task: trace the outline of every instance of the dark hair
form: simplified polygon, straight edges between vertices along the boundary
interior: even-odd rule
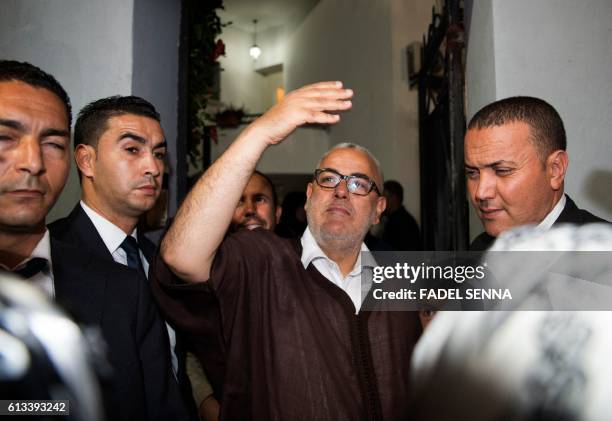
[[[113,96],[94,101],[82,108],[78,115],[74,130],[74,149],[80,144],[87,144],[96,147],[101,136],[107,129],[107,123],[110,118],[121,115],[130,114],[147,117],[160,122],[160,116],[153,105],[144,99],[136,96]]]
[[[261,172],[256,170],[255,169],[254,173],[262,177],[270,187],[270,188],[272,192],[273,204],[275,208],[278,206],[278,199],[276,189],[273,183],[270,178]]]
[[[529,124],[532,140],[537,151],[543,161],[553,152],[557,150],[566,150],[567,144],[565,131],[562,119],[554,107],[542,99],[525,96],[517,96],[500,100],[487,105],[474,115],[468,125],[468,129],[480,129],[503,125],[515,122],[521,122]]]
[[[53,93],[61,100],[64,105],[68,122],[68,126],[71,126],[72,112],[70,100],[65,90],[53,76],[45,72],[39,68],[29,63],[10,60],[0,60],[0,82],[13,81],[19,81],[37,88],[43,88]]]
[[[393,195],[397,196],[399,200],[400,204],[403,203],[403,189],[402,185],[398,182],[394,180],[389,180],[384,182],[384,190],[388,191]]]

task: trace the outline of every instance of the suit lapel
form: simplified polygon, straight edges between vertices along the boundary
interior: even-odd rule
[[[84,246],[93,251],[95,255],[101,258],[114,261],[113,256],[106,246],[94,225],[81,206],[78,203],[69,216],[68,219],[73,226],[74,230],[78,237],[78,241]],[[139,231],[137,236],[140,249],[149,263],[151,263],[156,251],[156,246],[143,234]]]
[[[90,250],[97,256],[106,260],[114,260],[111,253],[106,246],[94,225],[81,206],[78,203],[69,216],[68,219],[73,231],[77,237],[79,243],[83,246]]]

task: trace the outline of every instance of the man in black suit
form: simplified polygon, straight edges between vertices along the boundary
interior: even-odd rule
[[[45,217],[64,187],[70,168],[70,132],[71,110],[69,98],[59,83],[51,76],[29,63],[0,60],[0,267],[19,273],[67,308],[78,323],[98,326],[108,347],[107,356],[113,370],[105,404],[106,418],[126,420],[141,419],[161,420],[186,418],[187,414],[171,371],[163,325],[145,279],[132,269],[99,259],[86,250],[50,237],[45,225]]]
[[[606,221],[584,210],[578,208],[571,198],[564,194],[564,179],[568,165],[568,156],[566,150],[566,135],[563,123],[557,111],[549,104],[541,99],[530,97],[511,97],[488,105],[475,114],[469,123],[464,145],[467,186],[471,201],[486,230],[471,243],[471,250],[486,250],[499,234],[515,226],[534,224],[545,230],[554,224],[565,223],[581,224]]]
[[[135,228],[142,214],[154,206],[160,194],[165,164],[166,142],[160,122],[160,117],[152,104],[141,98],[133,96],[115,96],[94,101],[81,110],[75,125],[74,142],[75,156],[82,187],[82,200],[75,207],[69,216],[53,223],[49,228],[53,237],[75,244],[94,253],[97,257],[132,267],[147,276],[149,263],[155,254],[155,245]],[[173,372],[181,387],[185,402],[195,418],[196,409],[191,397],[191,391],[186,374],[182,343],[171,326],[167,325],[170,356]]]
[[[132,267],[147,275],[148,263],[155,253],[155,245],[137,230],[136,226],[141,215],[153,207],[160,194],[166,150],[166,143],[159,116],[153,105],[141,98],[131,96],[125,97],[116,96],[94,101],[82,109],[75,124],[74,151],[82,189],[82,200],[74,208],[70,215],[51,224],[49,228],[54,237],[72,242],[89,249],[101,258]]]

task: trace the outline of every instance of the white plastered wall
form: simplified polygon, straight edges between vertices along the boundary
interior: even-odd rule
[[[418,219],[420,208],[418,141],[418,113],[417,92],[408,88],[404,48],[413,41],[420,41],[430,22],[433,0],[407,2],[400,0],[321,0],[302,21],[282,30],[275,30],[278,35],[274,37],[271,30],[257,37],[263,52],[257,68],[282,63],[284,67],[285,89],[289,91],[306,84],[321,80],[340,80],[355,91],[352,111],[342,115],[342,122],[328,130],[312,128],[299,129],[281,145],[267,150],[259,166],[260,171],[274,173],[310,173],[321,155],[330,147],[340,142],[351,141],[368,147],[379,159],[386,177],[399,180],[405,188],[405,205]],[[257,92],[259,81],[246,52],[252,40],[251,34],[242,33],[242,41],[236,39],[236,31],[228,27],[221,36],[228,46],[228,57],[221,60],[223,66],[221,94],[223,102],[234,101],[235,105],[245,104],[248,108],[249,89]],[[219,146],[213,147],[213,158],[237,135],[237,131],[225,132]],[[230,50],[239,41],[244,55],[237,59]],[[232,98],[246,98],[242,103]]]
[[[169,160],[172,167],[176,166],[177,108],[178,82],[178,41],[180,17],[180,3],[161,0],[108,0],[104,1],[86,0],[2,0],[2,12],[0,16],[0,58],[31,62],[56,77],[70,96],[73,110],[73,124],[80,109],[91,101],[113,95],[139,95],[152,102],[162,116],[162,122],[169,145]],[[77,173],[73,165],[68,182],[59,200],[47,218],[48,222],[67,215],[81,196]],[[171,189],[171,213],[173,213],[175,189]]]
[[[91,100],[119,93],[130,93],[132,85],[132,25],[133,1],[111,0],[101,2],[90,0],[85,1],[65,0],[44,1],[36,0],[2,0],[2,12],[0,16],[0,58],[30,62],[55,76],[71,98],[73,110],[73,123],[79,109]],[[48,223],[66,215],[81,196],[74,163],[69,180],[59,200],[47,218]]]

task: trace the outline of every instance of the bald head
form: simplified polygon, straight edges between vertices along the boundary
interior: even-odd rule
[[[306,209],[309,228],[321,248],[328,254],[359,249],[370,226],[379,222],[380,216],[384,210],[386,202],[384,196],[379,195],[380,190],[378,186],[382,186],[382,176],[377,160],[365,148],[352,144],[339,144],[323,155],[317,166],[320,169],[325,169],[332,174],[347,176],[354,176],[363,180],[370,179],[377,185],[364,194],[356,192],[351,184],[351,193],[346,179],[342,179],[335,187],[321,185],[320,181],[314,180],[308,185]]]
[[[317,165],[317,168],[325,168],[322,164],[329,155],[339,150],[345,149],[360,152],[370,163],[373,168],[372,179],[376,184],[379,189],[383,186],[383,176],[378,159],[366,148],[360,145],[350,142],[344,142],[336,145],[322,155]]]

